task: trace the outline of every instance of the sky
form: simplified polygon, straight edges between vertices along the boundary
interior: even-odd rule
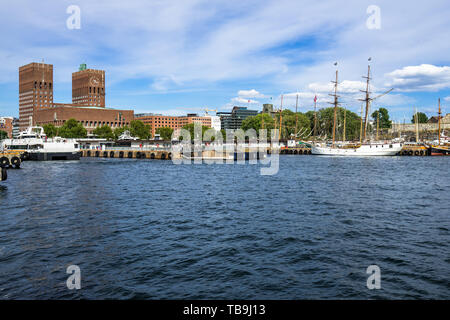
[[[415,109],[430,116],[437,115],[439,97],[444,115],[450,112],[450,3],[446,1],[379,1],[349,0],[345,1],[269,0],[179,0],[117,1],[113,0],[79,1],[73,0],[3,1],[0,13],[0,116],[18,116],[18,68],[33,61],[54,64],[54,102],[71,103],[71,75],[83,62],[90,68],[106,70],[106,103],[108,107],[134,110],[138,113],[149,112],[171,115],[183,115],[187,113],[204,113],[205,108],[227,112],[234,106],[242,106],[261,111],[263,103],[272,103],[279,109],[283,95],[283,109],[295,110],[296,97],[299,96],[298,111],[313,110],[314,96],[318,97],[317,108],[328,107],[335,73],[339,70],[338,87],[342,106],[359,113],[365,85],[363,77],[370,62],[372,73],[371,91],[375,97],[392,88],[392,92],[373,101],[372,109],[387,107],[393,120],[409,122]]]

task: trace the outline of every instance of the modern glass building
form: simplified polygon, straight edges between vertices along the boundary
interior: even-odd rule
[[[251,116],[256,116],[259,112],[256,110],[250,110],[245,107],[240,107],[234,106],[231,112],[218,112],[216,116],[219,116],[221,120],[221,128],[226,130],[227,129],[231,129],[233,130],[240,129],[242,124],[243,120]]]

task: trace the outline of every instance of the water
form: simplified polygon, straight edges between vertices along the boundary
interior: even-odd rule
[[[0,299],[136,298],[141,299],[344,299],[450,299],[450,275],[449,159],[436,157],[336,158],[292,155],[280,157],[280,172],[274,176],[261,176],[257,165],[175,165],[169,161],[122,159],[83,159],[78,162],[25,162],[20,170],[10,170],[8,180],[0,185]],[[81,270],[81,290],[67,290],[66,267],[77,264]],[[381,290],[368,290],[366,268],[374,263],[381,268]]]

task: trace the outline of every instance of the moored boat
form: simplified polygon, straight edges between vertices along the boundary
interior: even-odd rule
[[[450,154],[450,148],[447,146],[431,146],[430,149],[430,154],[433,156],[449,156]]]
[[[4,139],[1,146],[5,150],[10,150],[24,152],[29,160],[41,161],[64,160],[79,160],[81,155],[79,145],[77,141],[73,139],[68,139],[57,137],[50,139],[47,138],[42,127],[29,127],[27,130],[20,133],[18,139]]]
[[[359,146],[355,147],[340,147],[324,146],[312,145],[311,150],[312,154],[319,155],[347,156],[393,156],[398,154],[401,150],[403,146],[401,143],[372,143],[368,144],[363,144]]]
[[[441,112],[440,99],[438,99],[438,139],[436,144],[431,144],[430,149],[430,154],[433,156],[446,156],[450,155],[450,149],[449,138],[444,135],[441,131]]]
[[[366,94],[365,99],[361,99],[366,103],[366,108],[364,121],[363,123],[362,111],[361,115],[360,144],[354,144],[345,142],[345,117],[344,120],[344,141],[340,143],[335,141],[336,129],[336,117],[339,104],[338,97],[338,72],[336,69],[336,80],[332,81],[334,84],[334,93],[329,95],[334,96],[334,117],[332,133],[332,143],[328,145],[313,144],[311,148],[311,153],[315,155],[344,156],[392,156],[397,155],[401,150],[404,144],[397,142],[370,142],[366,141],[366,137],[368,128],[368,119],[370,102],[392,91],[393,89],[389,90],[375,98],[371,98],[369,85],[370,77],[370,65],[369,65],[366,79],[367,79],[365,94]],[[378,137],[378,130],[377,132],[377,139]]]

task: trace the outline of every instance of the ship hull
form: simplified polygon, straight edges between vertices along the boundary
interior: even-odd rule
[[[363,145],[357,148],[338,148],[326,147],[312,146],[311,152],[315,155],[341,156],[395,156],[400,152],[402,148],[402,144],[385,144],[383,145]]]
[[[66,160],[80,160],[80,152],[30,152],[29,155],[29,160],[34,161],[47,161]]]
[[[449,156],[450,154],[450,149],[438,147],[431,147],[430,150],[430,154],[433,156]]]

